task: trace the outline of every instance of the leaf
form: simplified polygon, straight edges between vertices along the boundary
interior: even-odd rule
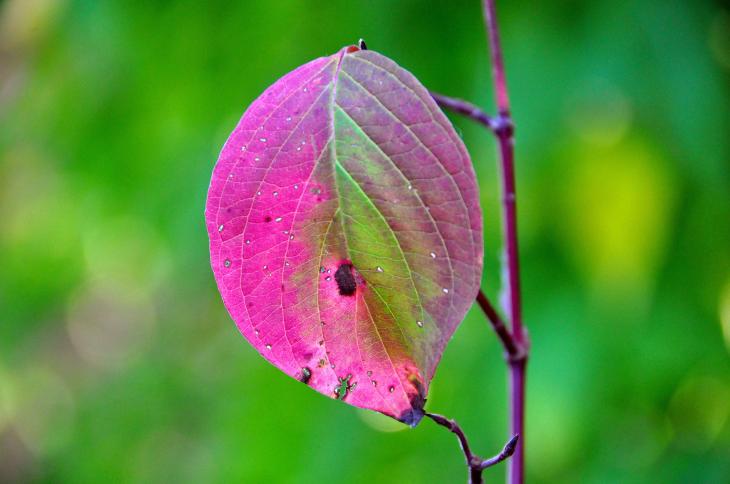
[[[292,71],[269,88],[249,107],[223,148],[211,179],[206,209],[212,268],[226,307],[243,335],[272,364],[323,394],[358,407],[376,410],[413,426],[421,419],[428,386],[445,346],[476,296],[482,271],[482,225],[477,186],[469,155],[453,128],[422,85],[412,75],[381,54],[350,46],[331,56],[319,58]]]

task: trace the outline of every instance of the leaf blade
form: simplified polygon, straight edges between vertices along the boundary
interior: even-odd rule
[[[304,65],[278,81],[249,108],[225,145],[213,174],[206,210],[213,270],[225,304],[244,336],[273,364],[324,394],[363,408],[376,410],[413,425],[418,422],[429,383],[445,345],[474,298],[481,275],[481,219],[476,182],[467,152],[446,118],[414,77],[380,54],[349,48]]]

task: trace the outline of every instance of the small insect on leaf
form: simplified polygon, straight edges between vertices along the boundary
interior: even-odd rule
[[[301,369],[301,376],[300,381],[306,384],[309,380],[311,377],[312,373],[310,368],[306,367],[305,367]]]
[[[446,344],[474,300],[480,283],[482,264],[482,218],[476,181],[468,153],[450,123],[415,77],[391,60],[361,45],[348,46],[333,55],[313,60],[280,78],[250,105],[224,145],[212,175],[206,207],[212,269],[226,308],[246,339],[272,364],[320,393],[358,407],[375,410],[414,426],[421,420],[428,387]]]

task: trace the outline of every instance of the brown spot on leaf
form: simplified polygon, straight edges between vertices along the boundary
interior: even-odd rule
[[[335,280],[337,283],[340,295],[346,296],[350,296],[355,293],[357,285],[355,278],[352,272],[353,267],[352,264],[346,263],[342,263],[335,273]]]

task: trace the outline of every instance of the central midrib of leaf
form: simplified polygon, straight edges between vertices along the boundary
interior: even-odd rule
[[[366,190],[340,159],[340,154],[348,148],[363,147],[373,149],[395,166],[383,151],[336,101],[338,80],[341,65],[338,65],[333,80],[329,110],[331,125],[331,138],[329,144],[335,189],[337,193],[338,207],[333,216],[341,231],[348,258],[368,283],[369,293],[364,295],[364,301],[378,337],[391,360],[393,348],[382,337],[381,330],[391,333],[387,328],[381,328],[382,324],[391,324],[380,313],[385,312],[399,330],[402,349],[411,347],[412,338],[408,336],[417,330],[424,331],[415,323],[425,320],[424,308],[414,280],[414,275],[397,235],[382,212],[368,194]],[[397,287],[389,287],[384,283],[400,279],[409,282]],[[365,155],[359,161],[367,172],[369,160]]]
[[[397,289],[402,290],[407,289],[417,306],[422,318],[423,308],[413,279],[413,275],[397,236],[388,223],[384,215],[358,182],[337,158],[337,141],[335,132],[335,140],[332,144],[332,149],[335,186],[338,196],[339,211],[337,215],[349,257],[355,267],[369,283],[369,287],[382,303],[403,333],[403,315],[396,314],[384,293],[375,280],[377,273],[377,267],[385,267],[382,278],[396,277],[404,269],[408,276],[409,286]],[[338,105],[335,112],[343,112]],[[404,335],[404,344],[409,340]],[[378,318],[374,318],[376,325]]]

